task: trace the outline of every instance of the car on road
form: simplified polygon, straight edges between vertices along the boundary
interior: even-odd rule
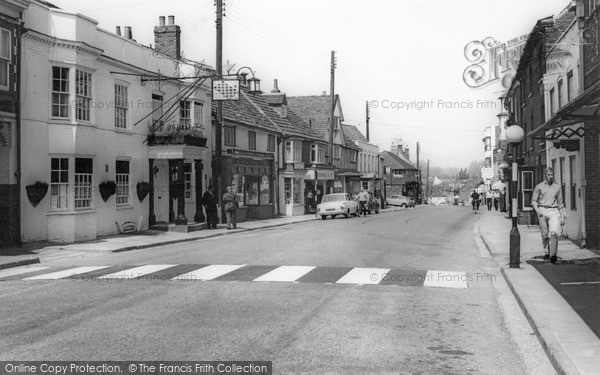
[[[348,218],[351,215],[358,216],[358,203],[352,199],[349,193],[335,193],[333,194],[328,194],[323,196],[321,203],[317,206],[317,210],[316,214],[321,216],[324,221],[328,215],[334,218],[338,215],[343,215]]]
[[[409,207],[413,207],[415,206],[415,202],[411,198],[401,195],[392,195],[386,199],[386,203],[389,205],[404,207],[404,208]]]

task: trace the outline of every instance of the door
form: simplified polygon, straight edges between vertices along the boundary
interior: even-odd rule
[[[156,218],[156,222],[168,222],[169,218],[169,168],[167,160],[154,160],[154,171],[155,175],[154,180],[154,213]]]

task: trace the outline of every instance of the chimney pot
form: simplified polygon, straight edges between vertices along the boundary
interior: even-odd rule
[[[159,19],[159,26],[165,26],[165,16],[160,16]]]
[[[132,33],[132,27],[130,26],[126,26],[124,27],[125,31],[125,36],[126,38],[131,40],[133,38]]]
[[[322,91],[322,96],[326,96],[327,95],[326,91]]]
[[[173,25],[175,24],[174,22],[175,16],[171,15],[167,17],[169,18],[168,19],[169,25]]]
[[[274,79],[274,85],[272,91],[271,89],[271,93],[280,93],[280,90],[278,88],[278,80],[276,79]]]
[[[121,28],[120,26],[116,26],[116,34],[119,36],[121,36]]]

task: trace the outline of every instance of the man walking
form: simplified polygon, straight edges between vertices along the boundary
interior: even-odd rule
[[[473,189],[473,190],[470,196],[473,209],[474,213],[478,213],[480,204],[480,196],[476,189]]]
[[[369,199],[369,194],[363,187],[358,195],[358,200],[360,213],[365,215],[366,217],[367,212],[366,205]]]
[[[209,184],[208,190],[204,194],[202,198],[202,203],[205,207],[206,213],[206,221],[208,225],[208,229],[217,229],[218,215],[217,198],[214,193],[213,186]]]
[[[551,263],[557,262],[558,236],[560,228],[565,222],[565,218],[563,200],[560,186],[554,182],[554,172],[552,168],[545,168],[545,180],[537,185],[534,189],[532,199],[532,205],[538,216],[540,231],[545,252],[544,259],[549,259]]]

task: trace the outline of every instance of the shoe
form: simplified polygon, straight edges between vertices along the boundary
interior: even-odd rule
[[[557,258],[556,254],[555,256],[551,256],[550,258],[550,262],[552,263],[556,263],[557,259]]]
[[[549,260],[550,258],[549,254],[546,253],[543,258],[545,260]]]

